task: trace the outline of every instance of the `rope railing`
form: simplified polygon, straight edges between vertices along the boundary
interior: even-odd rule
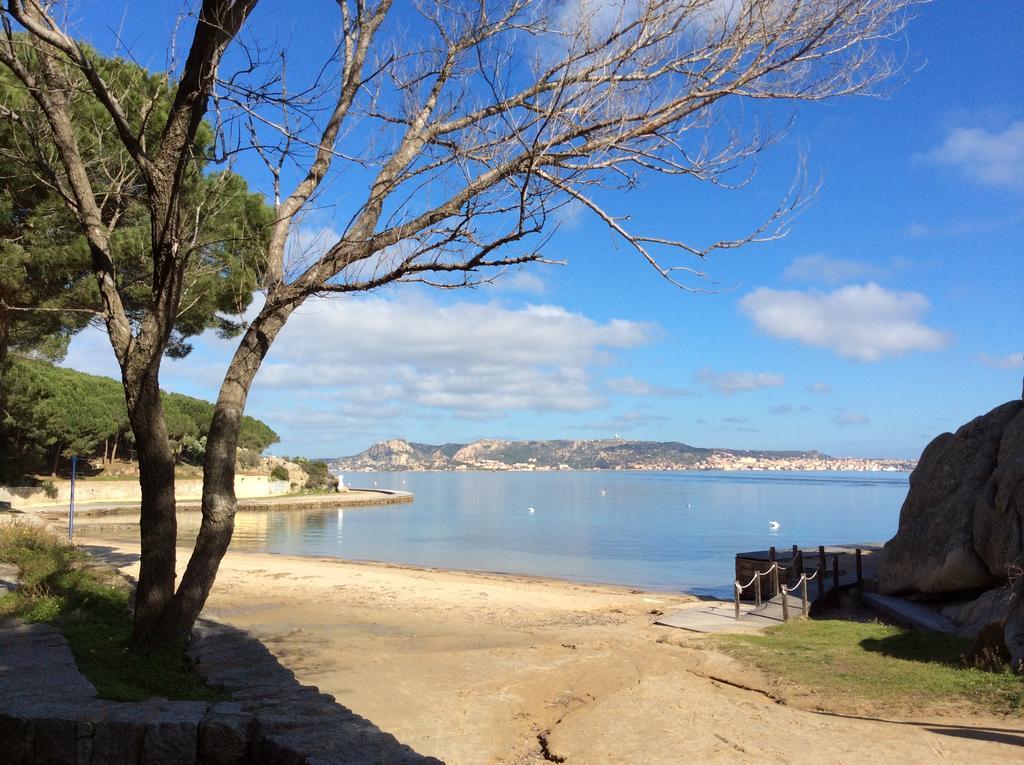
[[[792,564],[788,566],[781,565],[775,558],[775,547],[770,548],[771,565],[763,571],[756,570],[748,583],[743,584],[737,579],[734,583],[735,607],[735,618],[739,619],[741,615],[740,603],[743,591],[753,586],[754,590],[755,610],[761,608],[763,604],[761,577],[770,576],[772,597],[776,594],[782,594],[781,603],[784,621],[789,619],[789,608],[788,597],[791,592],[801,590],[801,611],[803,616],[808,616],[809,609],[808,583],[813,580],[818,581],[818,600],[825,598],[825,579],[829,575],[824,546],[818,546],[818,564],[809,576],[803,568],[803,552],[794,544]],[[832,592],[838,591],[840,583],[839,554],[832,554]],[[859,589],[863,587],[862,551],[859,547],[854,549],[856,569],[856,583]],[[801,575],[791,587],[788,583],[789,572],[795,568]],[[786,572],[786,576],[780,587],[779,579],[779,571]]]
[[[809,610],[808,583],[823,574],[820,565],[810,576],[803,570],[794,585],[790,586],[786,583],[779,585],[779,571],[787,572],[795,566],[784,566],[774,560],[769,568],[763,571],[755,571],[750,580],[744,586],[738,579],[734,583],[734,592],[735,618],[739,619],[741,615],[740,603],[743,591],[752,586],[754,587],[755,609],[762,608],[762,589],[760,581],[763,576],[772,576],[772,593],[782,593],[781,603],[784,621],[789,619],[789,608],[788,597],[790,592],[801,589],[801,614],[807,617]]]
[[[773,562],[769,568],[763,571],[755,571],[753,576],[749,582],[745,585],[741,585],[738,580],[734,582],[735,594],[735,618],[740,619],[740,603],[742,591],[755,584],[754,588],[756,608],[762,607],[762,598],[760,580],[761,577],[771,575],[772,579],[772,590],[774,594],[780,591],[779,580],[779,571],[788,571],[790,567],[782,566],[777,562]]]

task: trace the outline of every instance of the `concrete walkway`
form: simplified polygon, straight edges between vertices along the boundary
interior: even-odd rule
[[[302,510],[341,507],[353,507],[411,503],[415,495],[406,491],[375,489],[353,489],[346,492],[304,495],[300,494],[257,498],[240,498],[237,502],[237,512],[253,512],[273,510]],[[87,523],[88,519],[112,515],[138,516],[141,504],[131,501],[75,503],[75,523]],[[40,505],[23,508],[14,508],[16,512],[38,515],[51,521],[68,520],[68,503],[53,505]],[[177,509],[185,511],[201,511],[201,500],[181,500],[176,502]]]
[[[914,629],[936,632],[953,633],[957,631],[957,626],[946,616],[934,609],[922,604],[903,598],[865,592],[862,597],[871,608],[899,624]]]
[[[704,633],[758,632],[767,627],[783,623],[782,595],[780,594],[758,607],[751,604],[741,603],[739,620],[736,616],[735,603],[719,602],[711,604],[699,604],[663,615],[654,624]],[[787,604],[790,620],[801,615],[802,602],[800,597],[789,595]]]

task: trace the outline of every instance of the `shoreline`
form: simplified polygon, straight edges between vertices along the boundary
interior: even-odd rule
[[[431,574],[503,581],[510,584],[535,584],[555,587],[588,588],[619,596],[654,596],[704,602],[705,597],[684,591],[659,590],[618,583],[576,580],[554,576],[480,569],[467,569],[370,559],[345,558],[336,556],[302,554],[229,547],[227,555],[256,559],[267,556],[280,560],[303,564],[323,563],[330,565],[388,569],[413,574]],[[138,555],[140,546],[138,542],[98,537],[76,538],[74,544],[84,548],[100,546]],[[187,560],[193,549],[177,544],[176,549],[179,559]]]
[[[291,552],[284,552],[229,545],[228,554],[251,557],[258,556],[271,556],[285,560],[306,561],[320,561],[334,564],[391,568],[399,570],[443,575],[447,574],[486,578],[507,579],[513,582],[589,587],[617,592],[624,595],[644,595],[692,599],[698,602],[726,602],[723,598],[696,593],[681,589],[660,589],[647,585],[580,579],[522,572],[468,568],[412,563],[366,558],[349,558],[332,555],[303,554]],[[74,545],[87,548],[98,545],[113,548],[130,548],[137,553],[139,546],[138,541],[105,537],[101,534],[94,536],[85,533],[81,536],[76,535]],[[187,560],[194,548],[183,546],[180,539],[175,550]],[[103,528],[103,524],[83,524],[88,528]],[[723,585],[723,590],[730,589],[731,585]]]

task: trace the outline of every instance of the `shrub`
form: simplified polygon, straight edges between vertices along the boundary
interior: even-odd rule
[[[277,481],[290,481],[290,476],[288,470],[282,465],[275,465],[270,472],[270,478]]]
[[[301,464],[309,476],[305,488],[312,490],[337,489],[337,478],[330,474],[326,462],[319,460],[304,460]]]
[[[246,470],[250,470],[260,465],[261,461],[261,457],[259,452],[252,449],[244,448],[238,448],[237,453],[237,462],[241,469]]]
[[[58,490],[55,484],[51,481],[48,480],[42,483],[42,488],[46,496],[51,499],[56,499],[58,495]]]
[[[197,437],[187,435],[182,438],[179,456],[180,461],[192,465],[202,465],[205,457],[206,442],[207,440],[206,436]]]

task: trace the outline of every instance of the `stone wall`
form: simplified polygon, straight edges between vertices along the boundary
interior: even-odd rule
[[[137,480],[116,481],[94,480],[78,480],[75,487],[75,503],[102,502],[140,502],[141,490]],[[28,508],[56,504],[67,504],[70,499],[70,480],[53,480],[57,491],[57,498],[49,498],[41,487],[0,487],[0,503],[9,502],[13,507]],[[282,495],[291,492],[290,482],[273,480],[269,476],[235,475],[235,492],[237,498],[251,498]],[[190,479],[175,481],[175,497],[180,500],[200,500],[202,495],[202,479]]]
[[[81,675],[63,635],[46,624],[27,624],[8,619],[0,622],[0,764],[13,765],[44,763],[51,765],[221,765],[249,763],[253,765],[289,765],[303,763],[376,763],[380,765],[444,765],[437,759],[421,755],[312,686],[304,686],[252,635],[223,624],[203,620],[197,627],[189,653],[210,685],[231,694],[235,700],[218,702],[150,700],[128,703],[97,699],[94,687]]]

